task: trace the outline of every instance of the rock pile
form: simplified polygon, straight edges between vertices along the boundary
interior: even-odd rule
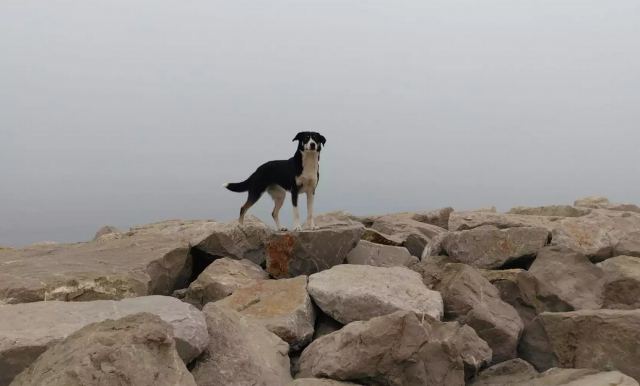
[[[0,385],[192,385],[203,386],[478,385],[603,385],[638,386],[640,369],[640,206],[614,203],[601,197],[589,197],[568,205],[518,207],[502,214],[493,209],[459,212],[452,209],[361,217],[338,211],[317,217],[318,230],[276,232],[255,218],[247,218],[246,224],[171,220],[122,231],[112,227],[101,228],[92,241],[73,244],[41,243],[20,249],[0,248]]]

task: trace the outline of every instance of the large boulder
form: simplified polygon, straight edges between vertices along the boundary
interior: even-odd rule
[[[633,250],[633,245],[636,240],[633,235],[640,231],[640,214],[636,213],[594,209],[589,215],[573,218],[566,218],[555,224],[552,233],[552,244],[562,246],[576,251],[585,255],[595,262],[601,261],[614,256],[618,247],[618,252],[626,246]]]
[[[364,232],[364,226],[358,223],[321,225],[324,223],[319,223],[320,228],[316,230],[307,230],[296,232],[280,232],[273,235],[269,240],[266,248],[267,254],[267,272],[276,278],[285,278],[312,274],[343,263],[351,250],[356,246]]]
[[[72,244],[50,244],[18,249],[0,250],[0,302],[12,304],[45,300],[83,301],[101,299],[118,299],[155,294],[168,295],[175,289],[185,287],[191,274],[190,247],[210,235],[216,227],[216,223],[208,221],[186,221],[172,220],[133,228],[126,233],[111,233],[91,242]]]
[[[203,309],[206,319],[210,338],[210,342],[206,351],[196,362],[192,372],[198,386],[260,385],[288,385],[292,380],[290,372],[290,363],[288,355],[289,345],[255,321],[232,310],[218,306],[214,303],[209,303]]]
[[[261,324],[290,344],[293,350],[297,350],[305,346],[314,337],[315,311],[307,290],[307,276],[302,276],[290,279],[258,281],[253,285],[236,290],[234,294],[215,303],[218,307],[232,309]]]
[[[518,313],[524,325],[525,326],[534,319],[538,312],[528,299],[530,298],[523,294],[522,286],[523,276],[529,276],[528,272],[522,269],[509,269],[505,270],[481,270],[482,275],[493,285],[498,289],[501,299],[513,307]]]
[[[357,386],[357,384],[349,382],[345,382],[337,381],[329,379],[313,378],[301,378],[295,380],[287,386]]]
[[[640,257],[640,231],[632,231],[622,236],[618,242],[613,248],[613,256],[625,255],[630,256]]]
[[[69,302],[52,301],[28,303],[12,305],[0,305],[0,385],[7,385],[15,375],[19,373],[48,348],[73,333],[90,324],[108,319],[116,319],[140,312],[150,313],[158,316],[174,328],[174,334],[178,351],[183,360],[188,363],[200,354],[209,342],[204,317],[198,309],[171,297],[159,296],[149,296],[115,301]]]
[[[411,218],[414,220],[425,223],[434,225],[444,229],[448,229],[448,224],[451,213],[455,210],[451,207],[446,207],[435,210],[422,212],[418,212],[411,214]]]
[[[603,288],[605,281],[605,275],[603,270],[593,264],[584,255],[562,247],[550,246],[542,249],[526,274],[522,274],[519,278],[519,286],[526,303],[535,308],[538,313],[545,311],[568,311],[584,309],[597,309],[602,307],[603,301]]]
[[[365,384],[399,386],[426,385],[444,385],[448,386],[465,385],[465,368],[467,376],[476,372],[491,360],[491,349],[467,326],[461,326],[457,323],[442,323],[428,316],[419,316],[412,312],[399,311],[392,314],[374,318],[368,321],[351,323],[339,331],[325,336],[315,341],[304,350],[301,356],[299,377],[327,377],[338,380],[360,382]]]
[[[118,320],[108,320],[86,326],[50,348],[23,372],[14,379],[11,386],[31,386],[36,385],[59,386],[96,386],[111,385],[134,386],[196,386],[195,381],[176,351],[172,326],[153,314],[140,313],[127,316]]]
[[[493,366],[481,372],[478,377],[471,382],[470,386],[513,386],[517,385],[538,386],[566,386],[570,385],[581,386],[636,386],[639,384],[635,380],[617,371],[608,371],[602,372],[597,370],[587,369],[565,369],[555,368],[547,370],[543,373],[539,373],[528,363],[520,359],[514,359]]]
[[[442,243],[442,247],[450,257],[462,263],[468,264],[478,268],[499,268],[508,263],[523,257],[535,256],[538,251],[547,244],[549,232],[545,228],[537,227],[520,227],[501,230],[494,227],[482,227],[466,231],[451,232],[446,235]]]
[[[402,245],[407,248],[413,256],[420,257],[425,247],[430,240],[437,235],[446,232],[446,230],[438,226],[418,221],[412,218],[411,214],[404,213],[378,216],[370,228],[383,234],[401,241]]]
[[[543,216],[564,217],[579,217],[590,213],[590,210],[585,208],[579,208],[567,205],[548,205],[550,206],[528,207],[516,207],[509,210],[508,214]]]
[[[556,222],[564,217],[552,216],[542,216],[515,214],[506,214],[481,211],[466,211],[462,212],[454,212],[450,214],[448,231],[457,231],[468,230],[484,226],[493,226],[499,229],[503,229],[519,227],[542,227],[550,230]]]
[[[191,283],[182,296],[183,300],[200,308],[207,303],[219,300],[231,295],[238,289],[252,285],[261,280],[265,280],[270,277],[261,267],[250,261],[245,259],[241,260],[237,260],[229,258],[221,258],[216,260],[211,264],[200,274],[196,280]]]
[[[517,357],[518,342],[523,328],[523,323],[515,309],[500,298],[499,291],[475,269],[463,264],[447,264],[443,273],[443,280],[435,287],[443,296],[445,308],[445,319],[450,320],[456,320],[473,328],[481,339],[485,340],[492,349],[494,362],[500,362]]]
[[[610,205],[609,199],[603,196],[589,196],[576,200],[573,205],[577,207],[596,208],[602,208]]]
[[[382,267],[403,266],[410,266],[418,262],[418,258],[412,256],[406,248],[393,246],[376,244],[362,239],[357,245],[347,256],[346,260],[348,264],[370,265]]]
[[[603,303],[603,308],[622,309],[640,309],[640,257],[622,256],[618,256],[597,264],[606,274],[606,283],[604,284]]]
[[[315,302],[323,311],[334,319],[344,324],[360,320],[367,320],[374,317],[392,313],[399,310],[412,311],[419,314],[424,314],[440,319],[443,313],[443,305],[440,293],[428,289],[423,283],[419,274],[407,268],[401,267],[392,267],[386,268],[361,265],[352,265],[347,264],[334,267],[330,269],[310,276],[308,288],[310,294]]]
[[[254,216],[250,216],[245,219],[244,225],[240,225],[236,222],[224,223],[216,223],[211,233],[206,238],[193,245],[196,249],[214,257],[230,257],[236,259],[246,259],[258,264],[263,264],[266,258],[265,247],[273,232],[267,225]]]
[[[554,367],[589,368],[600,370],[617,370],[638,380],[640,375],[640,310],[603,310],[584,310],[558,313],[548,312],[541,313],[525,330],[519,348],[520,356],[531,363],[540,371]]]

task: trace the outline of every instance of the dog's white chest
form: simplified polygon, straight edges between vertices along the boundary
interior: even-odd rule
[[[309,191],[313,192],[317,186],[318,180],[318,172],[319,168],[318,155],[316,152],[311,154],[304,154],[302,159],[303,169],[302,173],[296,177],[296,183],[300,190],[300,191],[305,192]]]

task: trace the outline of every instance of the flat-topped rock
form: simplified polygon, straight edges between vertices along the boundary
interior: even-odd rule
[[[307,290],[307,276],[299,276],[295,278],[287,279],[259,281],[250,286],[244,287],[237,290],[230,296],[214,303],[219,307],[232,309],[264,326],[290,344],[293,350],[297,350],[309,343],[314,333],[315,311]]]
[[[430,240],[437,235],[446,232],[446,230],[435,225],[418,221],[412,218],[412,214],[400,213],[376,217],[370,228],[394,239],[401,241],[402,246],[406,247],[413,256],[420,257],[425,247]]]
[[[440,319],[443,314],[443,306],[441,294],[429,289],[425,286],[420,275],[416,272],[404,267],[376,267],[372,266],[344,264],[313,275],[309,277],[308,291],[315,302],[325,313],[341,323],[345,324],[355,321],[368,319],[401,310],[412,311],[419,314],[425,314]]]
[[[568,205],[547,205],[549,206],[529,207],[516,207],[511,209],[506,213],[510,214],[527,215],[562,217],[579,217],[590,213],[590,210],[585,208],[580,208]]]
[[[410,266],[420,261],[414,256],[412,256],[406,248],[373,243],[362,239],[353,250],[347,255],[346,262],[350,264],[369,265],[382,267],[401,266]]]
[[[343,263],[351,250],[356,247],[364,231],[364,225],[355,222],[346,224],[338,223],[326,225],[322,222],[318,222],[319,230],[305,230],[297,232],[279,232],[272,235],[266,246],[267,258],[267,273],[276,278],[287,278],[302,275],[308,275],[328,269],[336,265]]]
[[[605,272],[605,282],[603,292],[603,308],[620,309],[640,309],[640,257],[624,256],[618,256],[597,264]]]
[[[95,241],[83,243],[47,245],[18,249],[0,250],[0,301],[8,304],[49,300],[82,301],[101,299],[118,299],[155,294],[168,295],[175,289],[186,286],[191,270],[190,246],[198,243],[212,233],[218,225],[209,221],[186,221],[172,220],[133,228],[129,232],[108,234]]]
[[[553,216],[542,216],[518,214],[507,214],[479,211],[466,211],[462,212],[454,212],[450,214],[448,230],[453,231],[457,231],[468,230],[488,225],[501,229],[520,227],[541,227],[551,230],[555,222],[563,219],[563,217]]]
[[[178,351],[183,360],[188,363],[200,354],[208,343],[205,320],[201,312],[194,307],[171,297],[161,296],[149,296],[116,301],[105,300],[88,302],[66,302],[54,301],[27,303],[12,305],[0,305],[0,385],[5,386],[16,375],[30,364],[49,347],[89,324],[111,319],[117,319],[137,313],[144,312],[156,315],[173,327]]]
[[[125,386],[196,386],[194,379],[178,355],[175,345],[172,326],[155,315],[146,313],[138,313],[116,320],[108,320],[89,325],[75,332],[64,340],[53,345],[11,383],[12,386],[32,386],[36,385],[57,386],[81,385],[86,386],[120,385]]]
[[[216,260],[205,269],[198,277],[182,294],[182,300],[200,308],[207,303],[223,299],[234,293],[237,289],[253,285],[258,281],[269,279],[269,275],[259,266],[247,259],[237,260],[229,258],[222,258]]]

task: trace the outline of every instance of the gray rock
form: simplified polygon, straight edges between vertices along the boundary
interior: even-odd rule
[[[548,232],[545,228],[535,227],[522,227],[500,230],[490,227],[483,227],[466,231],[450,232],[445,238],[442,244],[447,255],[460,262],[479,268],[499,268],[505,264],[522,257],[535,255],[538,251],[548,243]]]
[[[522,276],[530,276],[528,272],[522,269],[510,269],[506,270],[481,270],[482,275],[498,289],[501,299],[513,307],[518,313],[525,327],[535,318],[538,312],[530,302],[528,297],[524,295],[521,286],[523,281]],[[532,283],[538,283],[534,279],[530,279]]]
[[[191,270],[190,247],[212,233],[217,224],[206,221],[185,221],[173,220],[132,228],[129,232],[106,235],[96,241],[63,245],[48,245],[18,249],[0,250],[0,302],[11,304],[47,300],[83,301],[101,299],[118,299],[155,294],[168,295],[177,288],[186,286]]]
[[[520,359],[515,359],[498,364],[481,372],[479,376],[470,384],[473,386],[513,386],[517,385],[536,386],[565,386],[569,385],[582,386],[635,386],[639,384],[636,381],[629,377],[619,372],[613,371],[601,372],[597,370],[585,369],[564,369],[556,368],[550,369],[543,373],[539,373],[528,363]]]
[[[541,313],[525,330],[519,346],[519,355],[541,371],[554,367],[588,368],[606,371],[617,370],[636,379],[640,379],[640,349],[640,310],[584,310],[558,313],[548,312]]]
[[[616,256],[622,255],[640,257],[640,231],[632,231],[622,236],[619,241],[614,247],[613,255]]]
[[[444,269],[442,281],[435,287],[443,296],[445,308],[445,317],[449,320],[456,320],[473,328],[481,339],[487,342],[493,353],[493,361],[496,363],[517,357],[518,342],[523,328],[523,323],[515,309],[500,298],[499,291],[475,269],[463,264],[447,264]]]
[[[550,246],[542,249],[529,269],[528,274],[520,277],[519,283],[525,302],[535,308],[538,313],[545,311],[568,311],[584,309],[598,309],[602,307],[603,301],[603,288],[605,281],[604,272],[592,263],[582,254],[563,248],[555,246]]]
[[[62,340],[71,334],[90,324],[108,319],[116,319],[142,312],[152,313],[173,326],[178,352],[187,364],[204,350],[208,342],[204,317],[198,309],[174,298],[161,296],[149,296],[117,301],[65,302],[54,301],[27,303],[12,305],[0,305],[0,385],[7,385],[11,379],[30,364],[49,347]]]
[[[425,247],[430,240],[438,234],[446,232],[446,230],[437,226],[414,220],[410,214],[402,214],[402,213],[377,217],[371,228],[383,234],[388,235],[396,239],[401,240],[402,246],[406,247],[413,256],[420,257]]]
[[[541,227],[551,230],[556,222],[562,220],[563,217],[508,214],[504,214],[488,212],[466,211],[468,212],[455,212],[451,213],[449,221],[449,231],[457,231],[468,230],[488,225],[493,226],[499,229],[503,229],[519,227]]]
[[[211,233],[205,238],[194,246],[198,249],[210,255],[220,257],[229,257],[240,260],[245,259],[249,260],[259,265],[265,262],[266,257],[265,250],[266,244],[273,232],[265,223],[253,216],[248,216],[245,220],[244,225],[240,226],[237,222],[223,223],[216,223]]]
[[[578,207],[595,208],[601,208],[604,206],[610,205],[610,202],[608,198],[601,196],[590,196],[579,199],[574,202],[574,206]]]
[[[374,317],[392,313],[401,310],[412,311],[420,314],[424,314],[440,319],[443,313],[443,305],[440,293],[428,289],[423,283],[419,274],[407,268],[399,267],[391,267],[387,268],[359,265],[346,265],[337,266],[325,271],[310,276],[308,288],[309,293],[315,302],[323,311],[334,319],[344,324],[359,320],[367,320]]]
[[[613,256],[615,248],[623,241],[622,248],[623,249],[625,240],[633,242],[635,232],[640,232],[640,214],[629,212],[622,212],[598,209],[593,209],[589,215],[575,218],[566,218],[554,225],[552,236],[552,244],[562,246],[576,251],[585,255],[595,262],[602,261]]]
[[[288,385],[292,380],[290,372],[290,364],[288,355],[289,345],[255,321],[232,310],[220,307],[213,303],[209,303],[203,308],[206,318],[210,338],[210,342],[206,351],[195,363],[192,373],[198,386],[219,386],[250,385],[263,386]]]
[[[234,294],[215,303],[219,307],[232,309],[264,326],[290,344],[293,350],[297,350],[305,346],[314,337],[315,311],[307,290],[307,276],[302,276],[290,279],[258,281],[253,285],[236,290]]]
[[[313,340],[315,340],[325,335],[332,333],[341,329],[344,325],[325,314],[319,311],[316,320],[315,329],[314,333]]]
[[[403,266],[410,266],[418,262],[418,259],[410,254],[407,248],[376,244],[362,239],[357,245],[347,256],[346,261],[350,264],[369,265],[382,267]]]
[[[606,282],[604,286],[604,295],[603,307],[614,309],[640,309],[640,257],[618,256],[597,264],[606,274]]]
[[[549,205],[551,206],[529,207],[516,207],[511,209],[508,214],[528,215],[543,216],[566,217],[579,217],[590,213],[590,210],[585,208],[579,208],[567,205]]]
[[[176,349],[171,325],[161,320],[158,316],[146,313],[139,313],[116,320],[109,320],[89,325],[79,330],[47,350],[27,369],[15,378],[11,385],[18,386],[46,385],[51,386],[94,386],[111,385],[134,386],[196,386],[195,381],[178,355]]]
[[[362,240],[368,241],[377,244],[385,245],[390,246],[403,247],[403,240],[398,237],[390,236],[392,235],[387,235],[370,228],[366,228],[362,236]]]
[[[349,252],[356,246],[364,232],[364,228],[361,224],[341,225],[330,225],[325,227],[319,223],[320,229],[295,232],[280,232],[273,235],[267,245],[267,272],[276,278],[285,278],[316,273],[344,262]]]
[[[113,226],[106,225],[99,229],[96,233],[93,239],[94,241],[99,239],[104,236],[109,235],[120,233],[123,233],[119,229]]]
[[[525,385],[530,381],[536,378],[539,374],[537,370],[529,363],[521,359],[517,358],[518,359],[512,359],[492,366],[482,371],[470,384],[473,386],[506,386]]]
[[[348,382],[344,382],[336,381],[328,379],[312,378],[305,378],[301,379],[297,379],[287,386],[353,386],[358,384]]]
[[[454,323],[442,323],[428,316],[420,317],[411,312],[400,311],[392,314],[374,318],[365,322],[356,322],[349,324],[339,331],[325,336],[315,341],[304,350],[300,359],[300,378],[315,376],[375,385],[407,386],[418,385],[464,385],[466,368],[467,375],[471,375],[491,360],[491,351],[484,341],[479,338],[471,328]]]
[[[434,225],[444,229],[448,229],[449,218],[454,209],[450,207],[443,208],[431,211],[414,213],[410,216],[413,220],[425,223]]]
[[[227,258],[222,258],[216,260],[206,268],[190,286],[184,292],[182,296],[183,300],[200,308],[204,305],[209,302],[220,300],[234,293],[237,289],[253,285],[258,281],[268,279],[269,275],[259,266],[248,260],[238,260]]]
[[[447,256],[429,256],[420,262],[410,267],[413,270],[417,272],[422,276],[423,282],[429,289],[435,289],[443,279],[445,266],[450,263],[456,263],[456,261]]]

